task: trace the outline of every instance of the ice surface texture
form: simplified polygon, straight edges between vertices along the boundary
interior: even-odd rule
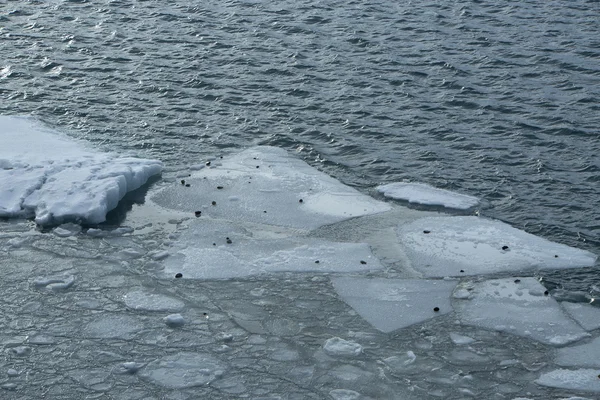
[[[377,190],[382,193],[387,197],[401,200],[405,200],[411,203],[416,203],[424,205],[429,205],[442,206],[447,208],[460,209],[466,210],[475,206],[479,203],[479,199],[475,197],[456,193],[446,190],[437,188],[421,183],[408,183],[398,182],[379,186]]]
[[[202,211],[203,216],[239,221],[281,226],[308,230],[347,219],[386,211],[390,209],[389,205],[366,196],[290,155],[284,150],[272,147],[258,146],[244,151],[222,160],[212,162],[211,166],[194,173],[192,177],[184,180],[186,184],[160,192],[152,200],[165,207],[189,212]]]
[[[411,223],[398,226],[399,241],[405,245],[413,267],[427,277],[461,276],[468,275],[490,274],[499,272],[522,271],[530,272],[537,269],[554,269],[593,266],[597,257],[590,252],[555,243],[519,230],[499,221],[494,221],[472,216],[459,217],[453,216],[421,218]]]
[[[576,370],[558,369],[541,375],[541,377],[535,381],[541,385],[557,388],[586,391],[591,392],[600,392],[600,369],[582,369]]]
[[[114,208],[127,192],[139,188],[152,176],[162,172],[162,165],[160,161],[122,157],[87,149],[82,145],[55,132],[28,118],[0,116],[0,135],[2,142],[0,149],[0,217],[35,217],[35,221],[41,225],[57,224],[68,221],[99,223],[104,221],[108,212]]]

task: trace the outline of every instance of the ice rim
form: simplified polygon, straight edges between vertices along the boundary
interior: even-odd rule
[[[105,221],[108,212],[116,208],[126,194],[143,186],[152,177],[161,174],[163,168],[162,161],[120,156],[116,154],[104,153],[89,148],[85,145],[41,124],[32,118],[21,116],[0,116],[0,137],[2,141],[0,148],[0,217],[9,218],[33,218],[39,226],[50,226],[68,222],[74,222],[84,224],[97,224]]]

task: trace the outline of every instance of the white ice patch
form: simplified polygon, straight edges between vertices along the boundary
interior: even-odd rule
[[[388,211],[391,207],[385,203],[373,199],[345,185],[278,148],[261,146],[249,149],[224,159],[218,165],[196,172],[182,184],[167,188],[152,198],[156,203],[168,208],[189,212],[201,211],[203,216],[246,222],[250,222],[304,229],[312,229],[355,217]]]
[[[127,307],[137,310],[154,311],[166,311],[170,312],[183,310],[184,306],[184,303],[177,299],[167,296],[159,294],[151,293],[139,290],[138,290],[127,293],[124,297],[124,300]]]
[[[179,353],[172,355],[166,356],[161,359],[152,362],[140,371],[139,376],[155,384],[169,388],[176,389],[180,389],[206,385],[223,375],[224,369],[223,365],[215,358],[207,354],[189,353]]]
[[[580,369],[576,370],[558,369],[541,375],[535,382],[540,385],[550,387],[563,389],[593,392],[600,392],[600,378],[598,377],[600,373],[600,369]]]
[[[35,287],[39,289],[44,288],[49,289],[54,291],[65,290],[69,288],[73,285],[75,281],[75,277],[72,275],[61,275],[63,276],[44,277],[36,278],[33,283]]]
[[[450,337],[453,342],[458,345],[464,345],[472,343],[476,341],[472,338],[467,336],[461,335],[457,333],[451,332]]]
[[[140,188],[151,176],[161,173],[162,165],[159,161],[120,157],[87,149],[82,145],[55,132],[28,118],[0,116],[0,135],[2,142],[0,149],[0,217],[24,217],[35,216],[36,223],[41,225],[54,224],[69,221],[99,223],[104,221],[107,213],[114,208],[127,192]],[[67,233],[60,229],[57,234]]]
[[[591,304],[580,303],[562,302],[561,305],[566,312],[586,330],[591,331],[600,328],[600,308],[590,305]]]
[[[436,188],[426,184],[418,183],[410,183],[398,182],[384,185],[377,187],[377,190],[385,196],[390,198],[408,201],[410,203],[415,203],[425,205],[444,206],[442,207],[457,209],[468,209],[475,206],[479,203],[479,199],[471,196],[455,193],[447,190]]]
[[[274,272],[358,272],[383,268],[378,259],[373,256],[368,245],[360,243],[338,243],[306,238],[268,238],[270,233],[257,227],[252,231],[226,221],[212,220],[203,217],[192,221],[189,227],[181,236],[170,257],[165,260],[164,275],[171,277],[178,273],[182,274],[183,278],[200,279],[225,279]]]
[[[566,367],[583,367],[600,368],[600,337],[588,343],[575,346],[567,347],[558,349],[557,352],[555,361],[558,365]]]
[[[534,278],[512,278],[508,279],[498,279],[475,283],[472,292],[471,300],[454,300],[454,306],[462,323],[530,338],[551,345],[564,345],[580,339],[589,335],[566,315],[555,300],[550,296],[544,294],[546,289]]]
[[[400,225],[398,229],[400,243],[404,245],[413,267],[421,272],[427,277],[437,277],[488,274],[500,272],[542,269],[555,269],[593,266],[597,257],[590,252],[551,242],[512,227],[504,223],[471,216],[465,217],[437,217],[423,218],[405,225]]]
[[[334,337],[327,340],[324,345],[323,348],[326,353],[332,356],[347,357],[354,357],[360,355],[362,352],[362,346],[355,342],[345,340],[338,337]]]
[[[334,277],[332,282],[335,289],[342,299],[367,321],[382,332],[389,332],[421,322],[452,311],[450,296],[457,282],[448,281],[381,279],[356,278],[348,277]]]
[[[164,318],[163,319],[163,320],[167,326],[172,328],[181,327],[185,325],[185,320],[182,315],[178,314],[171,314]]]

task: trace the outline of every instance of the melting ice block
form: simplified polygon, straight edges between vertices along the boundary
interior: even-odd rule
[[[565,314],[559,305],[551,296],[545,295],[546,290],[535,278],[510,278],[490,280],[474,284],[470,299],[455,300],[454,306],[461,322],[466,324],[509,333],[533,339],[551,345],[564,345],[590,335]]]
[[[541,375],[535,382],[540,385],[557,388],[590,392],[600,392],[600,378],[598,377],[600,373],[600,369],[580,369],[576,370],[558,369]]]
[[[410,203],[415,203],[425,205],[429,205],[442,206],[447,208],[460,209],[465,210],[475,206],[479,203],[479,198],[452,192],[447,190],[437,188],[421,183],[410,183],[398,182],[379,186],[377,190],[385,196],[390,198],[408,201]]]
[[[183,278],[202,279],[224,279],[248,276],[271,272],[357,272],[383,268],[378,259],[373,256],[369,246],[363,243],[339,243],[307,238],[271,237],[277,235],[263,227],[255,226],[246,228],[227,221],[202,218],[191,221],[189,228],[181,236],[174,248],[174,254],[165,260],[163,273],[170,277],[180,272]]]
[[[184,179],[186,185],[178,184],[173,188],[167,188],[153,197],[153,201],[162,206],[192,213],[200,210],[204,216],[215,218],[282,226],[303,229],[312,229],[354,217],[384,212],[390,209],[389,205],[366,196],[290,155],[284,150],[272,147],[261,146],[249,149],[224,159],[210,167],[194,173],[192,177]]]
[[[337,294],[367,321],[382,332],[389,332],[421,322],[452,311],[450,296],[457,282],[442,280],[412,280],[390,279],[376,279],[345,277],[333,277],[332,282]]]
[[[27,217],[34,216],[39,225],[57,224],[68,221],[99,223],[104,221],[107,213],[114,208],[127,192],[140,188],[151,176],[161,173],[162,165],[160,161],[122,157],[87,149],[81,144],[65,137],[28,118],[0,116],[0,137],[2,141],[0,148],[0,217]]]
[[[585,367],[600,368],[600,336],[588,343],[559,349],[558,348],[555,363],[561,366],[570,367]]]
[[[405,246],[413,267],[421,272],[427,277],[457,276],[540,269],[554,269],[593,266],[597,257],[590,252],[555,243],[514,228],[504,223],[471,216],[461,217],[450,216],[423,218],[398,227],[399,241]]]

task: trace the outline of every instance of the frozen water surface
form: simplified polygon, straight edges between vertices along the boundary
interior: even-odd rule
[[[421,183],[411,183],[398,182],[379,186],[376,189],[385,196],[390,198],[408,201],[410,203],[416,203],[426,205],[442,206],[447,208],[460,209],[465,210],[474,207],[479,203],[479,199],[475,197],[452,192],[447,190],[437,188]]]
[[[562,310],[557,302],[550,296],[545,288],[534,278],[509,278],[484,281],[473,285],[471,298],[455,300],[454,306],[458,313],[460,321],[467,324],[523,336],[552,345],[564,345],[589,336],[581,327],[570,319]]]
[[[600,393],[600,369],[579,369],[575,370],[557,369],[550,372],[542,374],[536,381],[537,384],[550,387]]]
[[[600,338],[596,338],[588,343],[575,345],[563,348],[557,350],[556,360],[555,360],[558,365],[568,367],[583,367],[600,368]]]
[[[133,208],[120,227],[90,229],[67,223],[43,234],[26,220],[4,220],[0,240],[0,279],[3,284],[0,342],[0,399],[40,398],[191,399],[249,398],[254,399],[508,399],[523,398],[546,399],[585,396],[592,379],[576,381],[563,374],[564,389],[543,385],[563,357],[583,358],[578,346],[592,346],[585,340],[557,350],[554,344],[565,344],[588,335],[575,321],[593,330],[591,305],[557,305],[532,278],[492,279],[484,275],[445,279],[417,279],[428,275],[411,263],[410,240],[404,240],[398,226],[410,226],[436,214],[379,203],[318,173],[279,150],[259,148],[231,158],[213,160],[208,168],[194,168],[194,177],[174,172],[149,196],[161,201],[174,198],[172,210],[149,202]],[[250,200],[245,198],[241,178],[251,177],[262,191],[251,192]],[[573,361],[573,368],[588,368],[588,361]],[[226,193],[234,187],[238,178],[241,191]],[[277,163],[260,160],[261,153]],[[483,244],[478,236],[469,246]],[[271,171],[260,177],[256,170]],[[574,259],[582,255],[573,250]]]
[[[597,257],[590,252],[551,242],[545,239],[532,235],[501,222],[472,216],[462,217],[445,216],[420,219],[411,223],[399,225],[398,231],[400,242],[405,245],[413,267],[422,272],[424,276],[433,277],[476,275],[503,272],[533,271],[547,269],[573,268],[593,266]]]
[[[600,308],[584,303],[574,303],[565,301],[560,304],[566,312],[578,323],[585,329],[588,331],[592,331],[596,329],[600,328]]]

